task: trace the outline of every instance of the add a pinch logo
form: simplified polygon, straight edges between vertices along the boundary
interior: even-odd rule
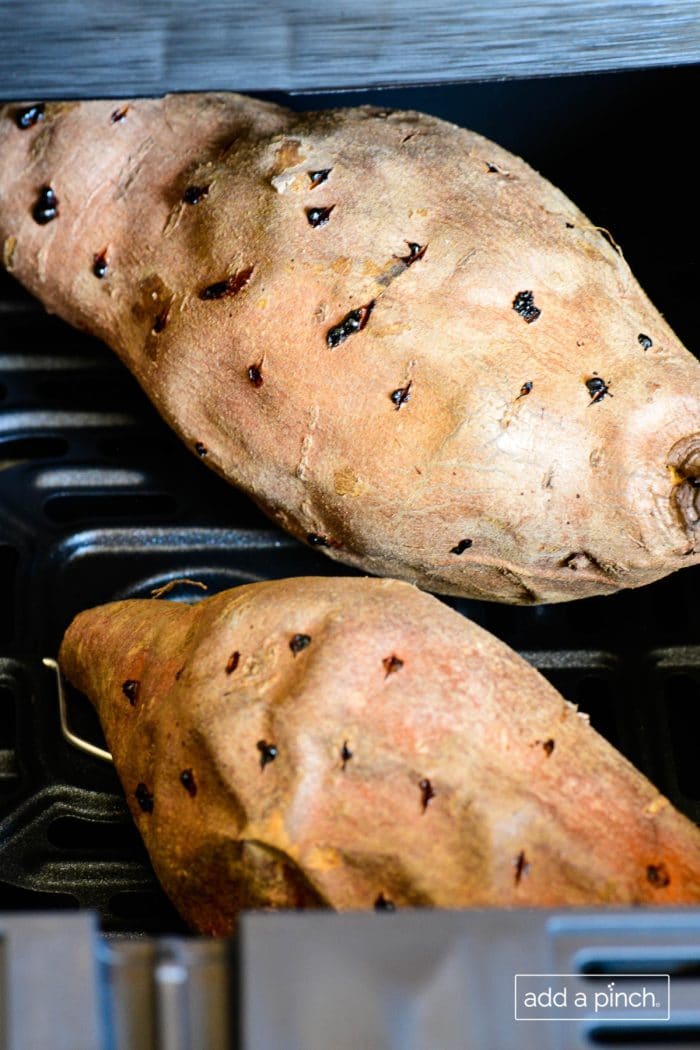
[[[530,1021],[569,1021],[595,1019],[610,1021],[666,1021],[670,1019],[670,976],[665,974],[517,974],[514,979],[515,1019]]]

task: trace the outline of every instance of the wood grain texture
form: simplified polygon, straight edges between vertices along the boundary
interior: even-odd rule
[[[39,0],[28,10],[23,0],[0,0],[3,61],[0,70],[0,98],[80,98],[190,90],[295,91],[549,75],[700,62],[700,21],[697,4],[666,0],[589,0],[584,4],[554,0],[526,4],[523,0],[473,0],[468,4],[447,0],[437,2],[354,0],[353,4],[320,7],[305,0],[278,0],[267,5],[231,0],[194,5],[183,0],[125,0],[115,5],[95,5],[89,0],[68,0],[58,5]]]

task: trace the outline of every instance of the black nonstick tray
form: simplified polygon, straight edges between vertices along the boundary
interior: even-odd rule
[[[0,286],[0,907],[15,910],[95,908],[107,931],[174,933],[183,927],[157,885],[111,767],[72,748],[60,734],[55,678],[40,662],[56,654],[62,633],[75,613],[89,605],[129,596],[145,596],[166,581],[186,577],[205,582],[210,593],[242,582],[294,575],[348,572],[277,530],[247,499],[216,478],[168,431],[130,376],[106,348],[48,315],[4,273]],[[696,178],[686,154],[688,101],[700,88],[700,66],[681,69],[588,77],[277,98],[299,109],[374,102],[426,110],[485,133],[522,155],[572,197],[595,223],[610,229],[645,288],[689,348],[698,347],[697,290],[700,278],[695,211]],[[550,607],[516,608],[469,601],[449,601],[533,661],[565,696],[589,713],[592,723],[688,815],[700,824],[700,567],[635,592]],[[70,695],[72,728],[99,743],[100,730],[85,700]],[[202,593],[182,583],[163,600],[195,601]]]

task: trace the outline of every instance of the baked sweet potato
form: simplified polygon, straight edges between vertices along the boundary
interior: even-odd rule
[[[563,905],[700,902],[700,834],[533,669],[499,641],[434,598],[404,583],[389,580],[304,578],[242,586],[191,606],[155,600],[120,601],[79,614],[66,633],[59,657],[64,674],[96,704],[130,807],[163,887],[188,923],[202,932],[228,934],[241,908],[314,906],[341,909],[414,906]]]
[[[5,265],[57,314],[109,342],[137,377],[165,418],[208,465],[247,491],[279,524],[343,562],[440,592],[526,603],[564,600],[646,583],[700,559],[700,367],[645,297],[619,252],[574,205],[522,161],[478,135],[428,116],[366,107],[301,115],[237,95],[209,94],[146,100],[6,106],[0,113],[0,241]]]

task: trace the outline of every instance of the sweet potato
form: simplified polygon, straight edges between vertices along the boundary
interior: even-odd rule
[[[190,606],[150,599],[116,602],[80,614],[66,632],[59,659],[66,676],[96,704],[131,810],[164,888],[188,923],[202,932],[227,934],[241,908],[314,906],[338,909],[417,906],[558,905],[700,902],[700,832],[588,724],[539,674],[498,640],[427,594],[394,580],[306,578],[241,586]]]
[[[165,418],[205,463],[247,491],[279,524],[343,562],[440,592],[524,603],[565,600],[647,583],[700,558],[700,368],[638,287],[619,251],[571,202],[519,159],[478,135],[426,115],[365,108],[302,114],[235,95],[209,94],[146,100],[6,106],[0,114],[0,237],[5,265],[56,313],[107,341],[135,374]]]

